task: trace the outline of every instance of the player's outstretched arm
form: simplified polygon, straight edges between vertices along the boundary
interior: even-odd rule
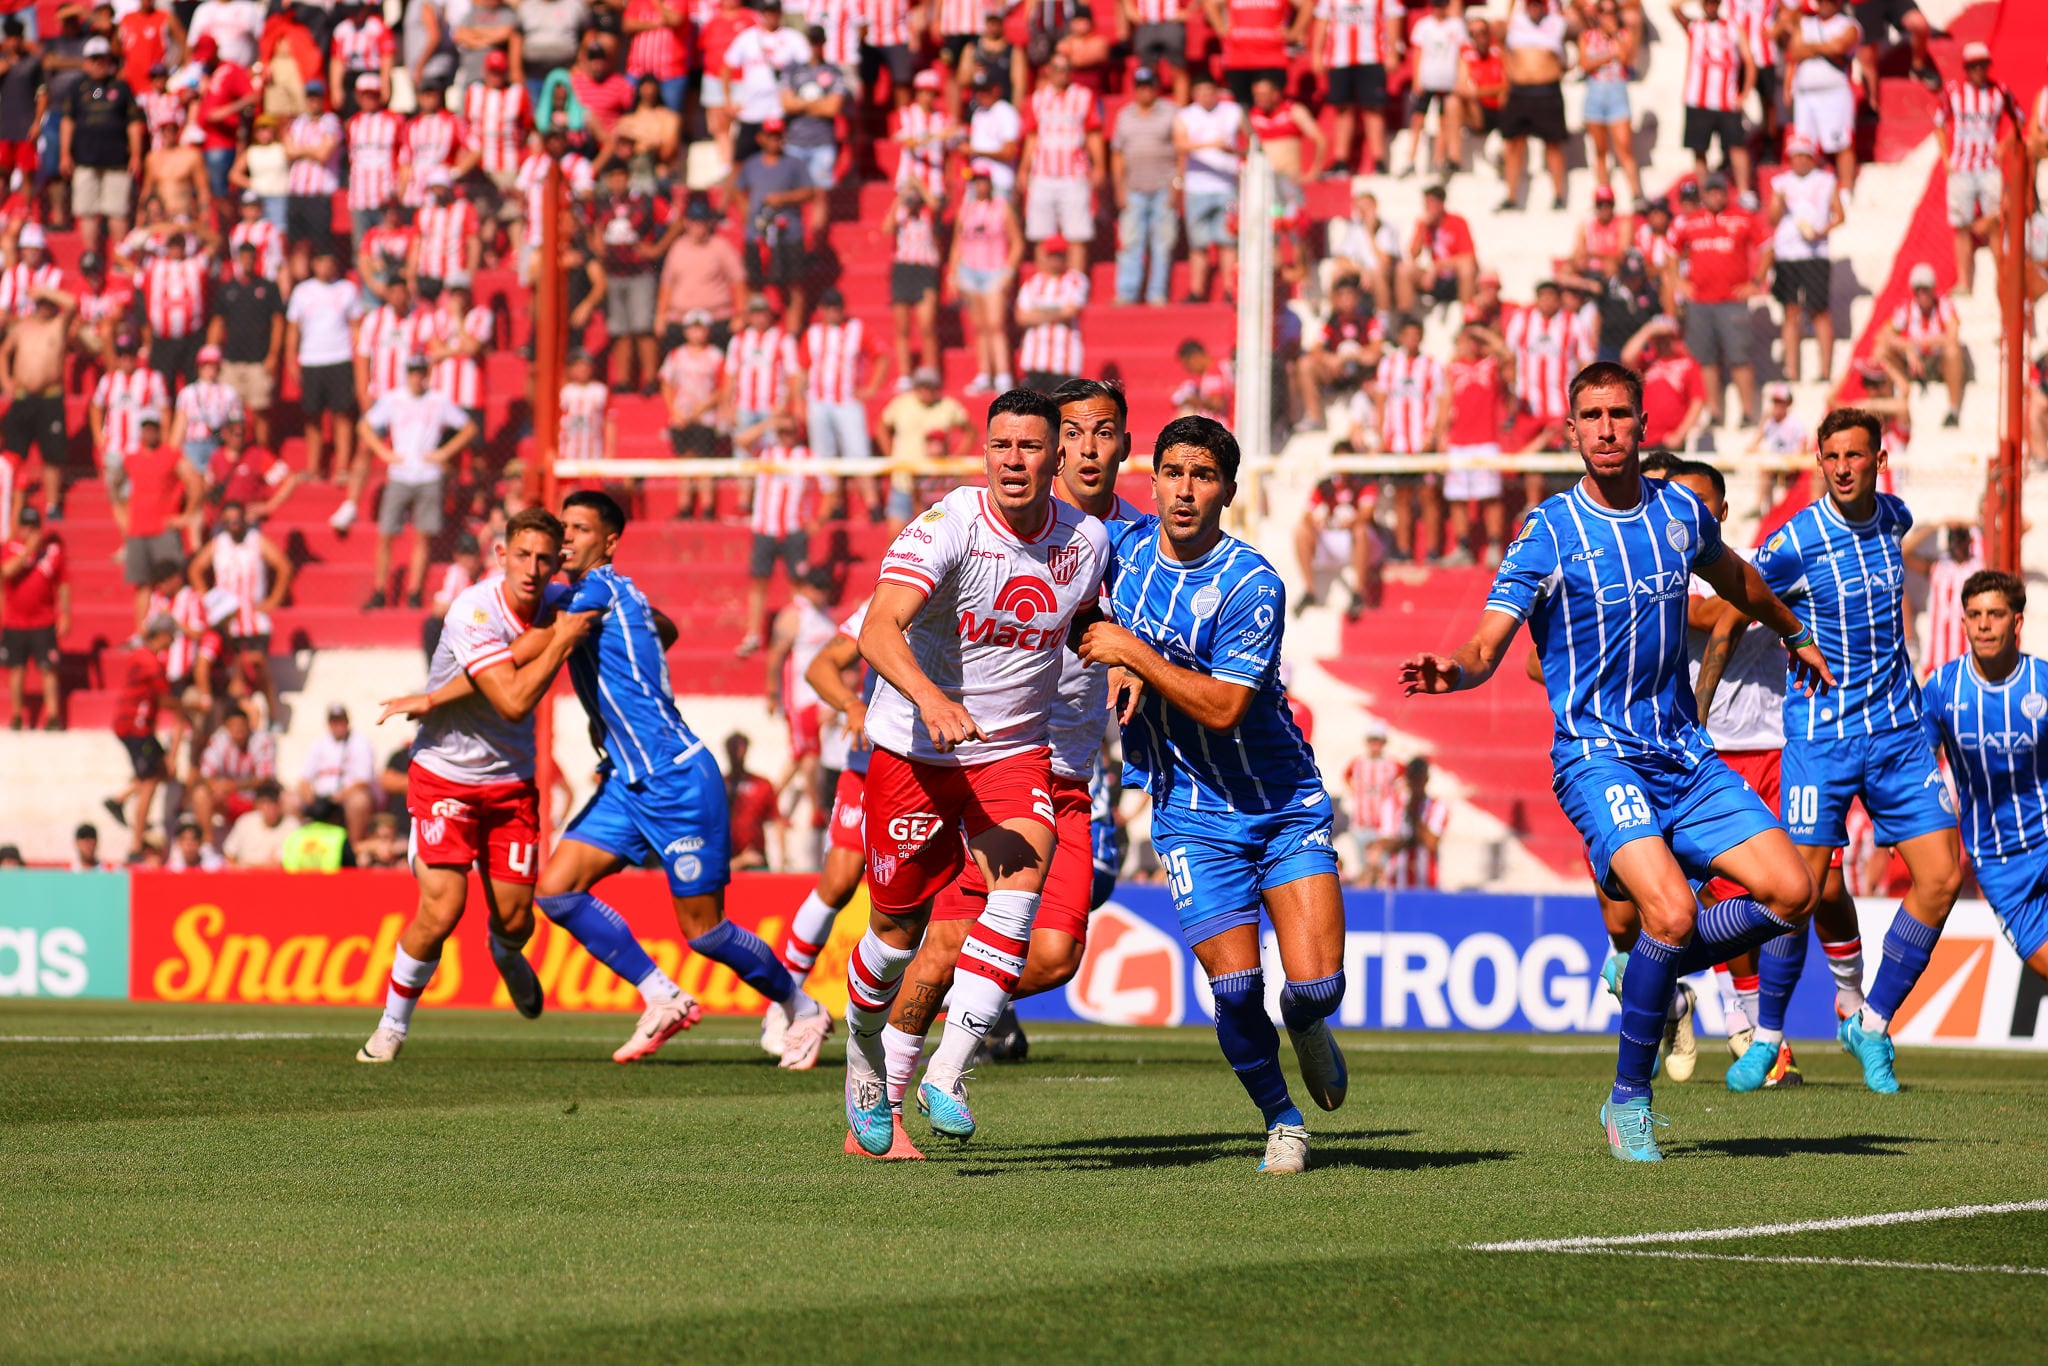
[[[1167,702],[1210,730],[1227,731],[1239,724],[1257,690],[1232,681],[1174,665],[1129,630],[1103,619],[1089,625],[1081,638],[1079,653],[1084,660],[1121,669],[1143,681]],[[1118,707],[1135,710],[1135,699],[1120,699]]]
[[[1793,658],[1794,681],[1810,695],[1833,688],[1836,682],[1809,629],[1804,626],[1788,606],[1772,591],[1757,568],[1739,556],[1724,553],[1705,565],[1696,565],[1694,571],[1737,611],[1749,617],[1781,637]]]
[[[1476,688],[1488,681],[1498,667],[1521,623],[1519,618],[1507,612],[1492,610],[1483,612],[1478,629],[1470,640],[1451,655],[1419,653],[1402,664],[1398,676],[1405,695],[1435,695]]]
[[[927,601],[927,593],[904,584],[885,580],[877,586],[860,634],[859,651],[877,673],[917,708],[934,746],[945,753],[964,741],[986,739],[963,704],[941,693],[919,666],[904,633]]]

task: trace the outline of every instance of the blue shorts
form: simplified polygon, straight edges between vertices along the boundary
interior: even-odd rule
[[[1168,876],[1169,887],[1185,941],[1192,946],[1238,926],[1259,924],[1264,891],[1316,874],[1337,875],[1338,865],[1332,842],[1332,811],[1326,798],[1307,808],[1296,804],[1271,813],[1200,812],[1168,807],[1154,807],[1151,839]]]
[[[1927,833],[1957,827],[1953,796],[1939,768],[1937,754],[1922,728],[1916,724],[1862,736],[1822,740],[1788,739],[1781,764],[1781,796],[1785,827],[1797,845],[1841,848],[1847,844],[1846,819],[1852,801],[1860,797],[1872,821],[1878,845],[1891,846]]]
[[[1628,122],[1630,118],[1630,97],[1626,81],[1588,81],[1585,86],[1585,97],[1582,113],[1582,123],[1590,125],[1603,125]]]
[[[1692,769],[1654,759],[1605,756],[1575,761],[1555,773],[1553,787],[1562,808],[1586,842],[1596,880],[1613,895],[1619,895],[1609,877],[1612,858],[1620,847],[1646,837],[1664,840],[1688,877],[1699,882],[1711,875],[1713,861],[1754,836],[1777,827],[1777,819],[1757,793],[1720,758],[1711,756]]]
[[[729,881],[729,821],[726,788],[721,772],[709,751],[700,747],[692,756],[635,788],[612,776],[572,820],[562,836],[609,853],[636,867],[658,855],[673,897],[707,895],[722,889]]]
[[[2037,854],[1999,860],[1977,861],[1974,865],[1979,885],[2019,957],[2024,962],[2032,958],[2048,941],[2048,856]]]

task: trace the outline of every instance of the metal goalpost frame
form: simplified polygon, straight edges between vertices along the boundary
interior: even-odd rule
[[[1984,508],[1987,560],[1992,567],[2011,573],[2021,573],[2023,484],[2026,470],[2028,344],[2030,340],[2029,261],[2026,242],[2028,222],[2036,206],[2035,165],[2022,141],[2016,139],[2004,150],[2005,209],[1999,229],[2001,268],[1997,277],[2002,335],[2002,402],[1998,448],[1987,475]]]

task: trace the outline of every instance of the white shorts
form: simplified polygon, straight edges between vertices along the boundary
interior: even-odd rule
[[[727,107],[729,102],[726,82],[724,78],[714,76],[707,73],[701,77],[700,88],[700,106],[707,109]]]
[[[1979,220],[1998,213],[2002,200],[2003,176],[1998,170],[1987,169],[1975,171],[1949,171],[1947,181],[1947,202],[1949,223],[1952,228],[1968,228]]]
[[[1053,179],[1033,178],[1028,184],[1025,200],[1024,227],[1026,238],[1035,243],[1058,234],[1075,243],[1091,242],[1095,234],[1092,186],[1087,179]]]
[[[861,402],[831,403],[818,401],[808,404],[808,436],[812,453],[822,459],[866,459],[872,454],[865,406]]]
[[[1795,130],[1814,140],[1822,153],[1831,155],[1852,146],[1855,124],[1855,98],[1852,90],[1845,89],[1837,91],[1803,92],[1794,91],[1792,99]]]
[[[1461,456],[1499,456],[1501,452],[1498,442],[1464,446],[1452,445],[1447,451],[1453,466],[1445,473],[1442,490],[1444,499],[1451,502],[1482,501],[1499,498],[1503,490],[1502,475],[1498,469],[1461,468],[1458,463]]]

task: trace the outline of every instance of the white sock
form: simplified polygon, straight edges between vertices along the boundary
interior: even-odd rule
[[[916,956],[916,947],[897,948],[886,943],[871,928],[866,931],[849,960],[847,1023],[855,1038],[875,1036],[887,1024],[890,1008],[904,972]]]
[[[891,1024],[881,1030],[880,1039],[886,1061],[885,1072],[887,1092],[892,1106],[900,1108],[923,1051],[925,1037],[900,1030]]]
[[[394,958],[387,990],[387,999],[381,1024],[400,1033],[406,1032],[417,1001],[430,982],[439,964],[439,958],[425,960],[417,959],[400,947],[394,946]]]
[[[800,985],[814,966],[818,955],[830,935],[838,910],[826,903],[813,888],[795,914],[785,935],[781,957],[792,977]]]
[[[646,1006],[676,1000],[683,994],[679,986],[656,966],[648,975],[635,984]]]
[[[1866,1002],[1860,1008],[1861,1028],[1868,1032],[1888,1035],[1889,1022],[1887,1018],[1876,1013]]]
[[[1863,1008],[1864,996],[1861,985],[1863,964],[1861,939],[1857,937],[1840,943],[1820,942],[1835,982],[1838,1010],[1851,1015]]]
[[[1782,1028],[1774,1029],[1759,1027],[1755,1030],[1754,1042],[1760,1043],[1777,1044],[1782,1043],[1784,1035]]]
[[[954,1083],[1013,993],[1023,969],[1040,894],[1009,890],[994,890],[964,943],[949,1000],[947,1026],[926,1073],[927,1080],[944,1089]]]
[[[806,1019],[823,1013],[823,1007],[817,1000],[799,988],[792,995],[789,1001],[782,1003],[789,1015],[791,1021]]]

